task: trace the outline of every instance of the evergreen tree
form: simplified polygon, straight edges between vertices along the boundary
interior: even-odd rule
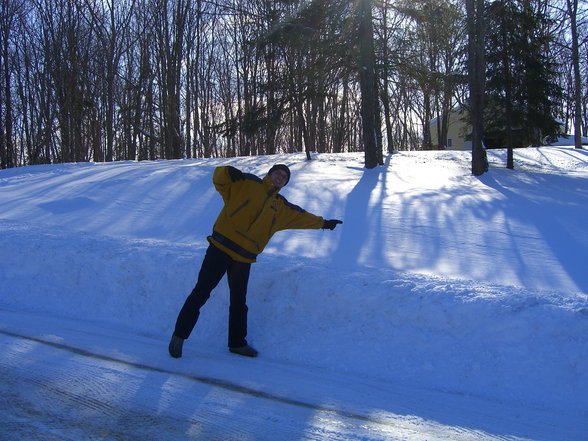
[[[498,0],[489,5],[487,17],[489,23],[486,39],[487,72],[485,123],[484,138],[488,147],[505,147],[509,148],[540,144],[543,137],[557,133],[559,127],[555,117],[558,102],[561,96],[561,91],[557,85],[555,65],[547,56],[552,37],[545,31],[550,25],[548,17],[530,0]]]

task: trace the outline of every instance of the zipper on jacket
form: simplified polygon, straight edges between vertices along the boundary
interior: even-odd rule
[[[250,198],[248,198],[240,205],[232,212],[231,212],[229,216],[232,217],[238,213],[240,211],[247,205],[249,204],[250,200]]]
[[[266,207],[268,202],[273,195],[276,191],[277,190],[274,186],[274,188],[267,192],[266,197],[262,205],[261,204],[261,208],[252,221],[247,230],[249,231],[259,220],[261,215],[264,211]],[[274,217],[274,222],[275,220],[275,215]]]

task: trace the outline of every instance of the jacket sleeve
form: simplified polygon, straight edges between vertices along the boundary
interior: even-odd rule
[[[225,203],[230,196],[231,188],[232,181],[228,173],[228,166],[220,166],[215,168],[213,175],[213,183],[216,189],[221,195]]]
[[[280,196],[283,202],[275,227],[276,231],[288,229],[319,229],[323,227],[324,220],[323,217],[310,213],[298,206],[290,203],[284,198]]]

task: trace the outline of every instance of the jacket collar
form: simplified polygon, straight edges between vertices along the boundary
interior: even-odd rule
[[[262,181],[265,189],[268,195],[274,194],[279,192],[280,188],[274,186],[271,179],[269,175],[266,175],[263,179]]]

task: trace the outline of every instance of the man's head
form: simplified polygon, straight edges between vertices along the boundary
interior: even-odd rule
[[[274,186],[280,188],[284,186],[289,182],[291,173],[289,168],[284,164],[276,164],[272,166],[268,172]]]

